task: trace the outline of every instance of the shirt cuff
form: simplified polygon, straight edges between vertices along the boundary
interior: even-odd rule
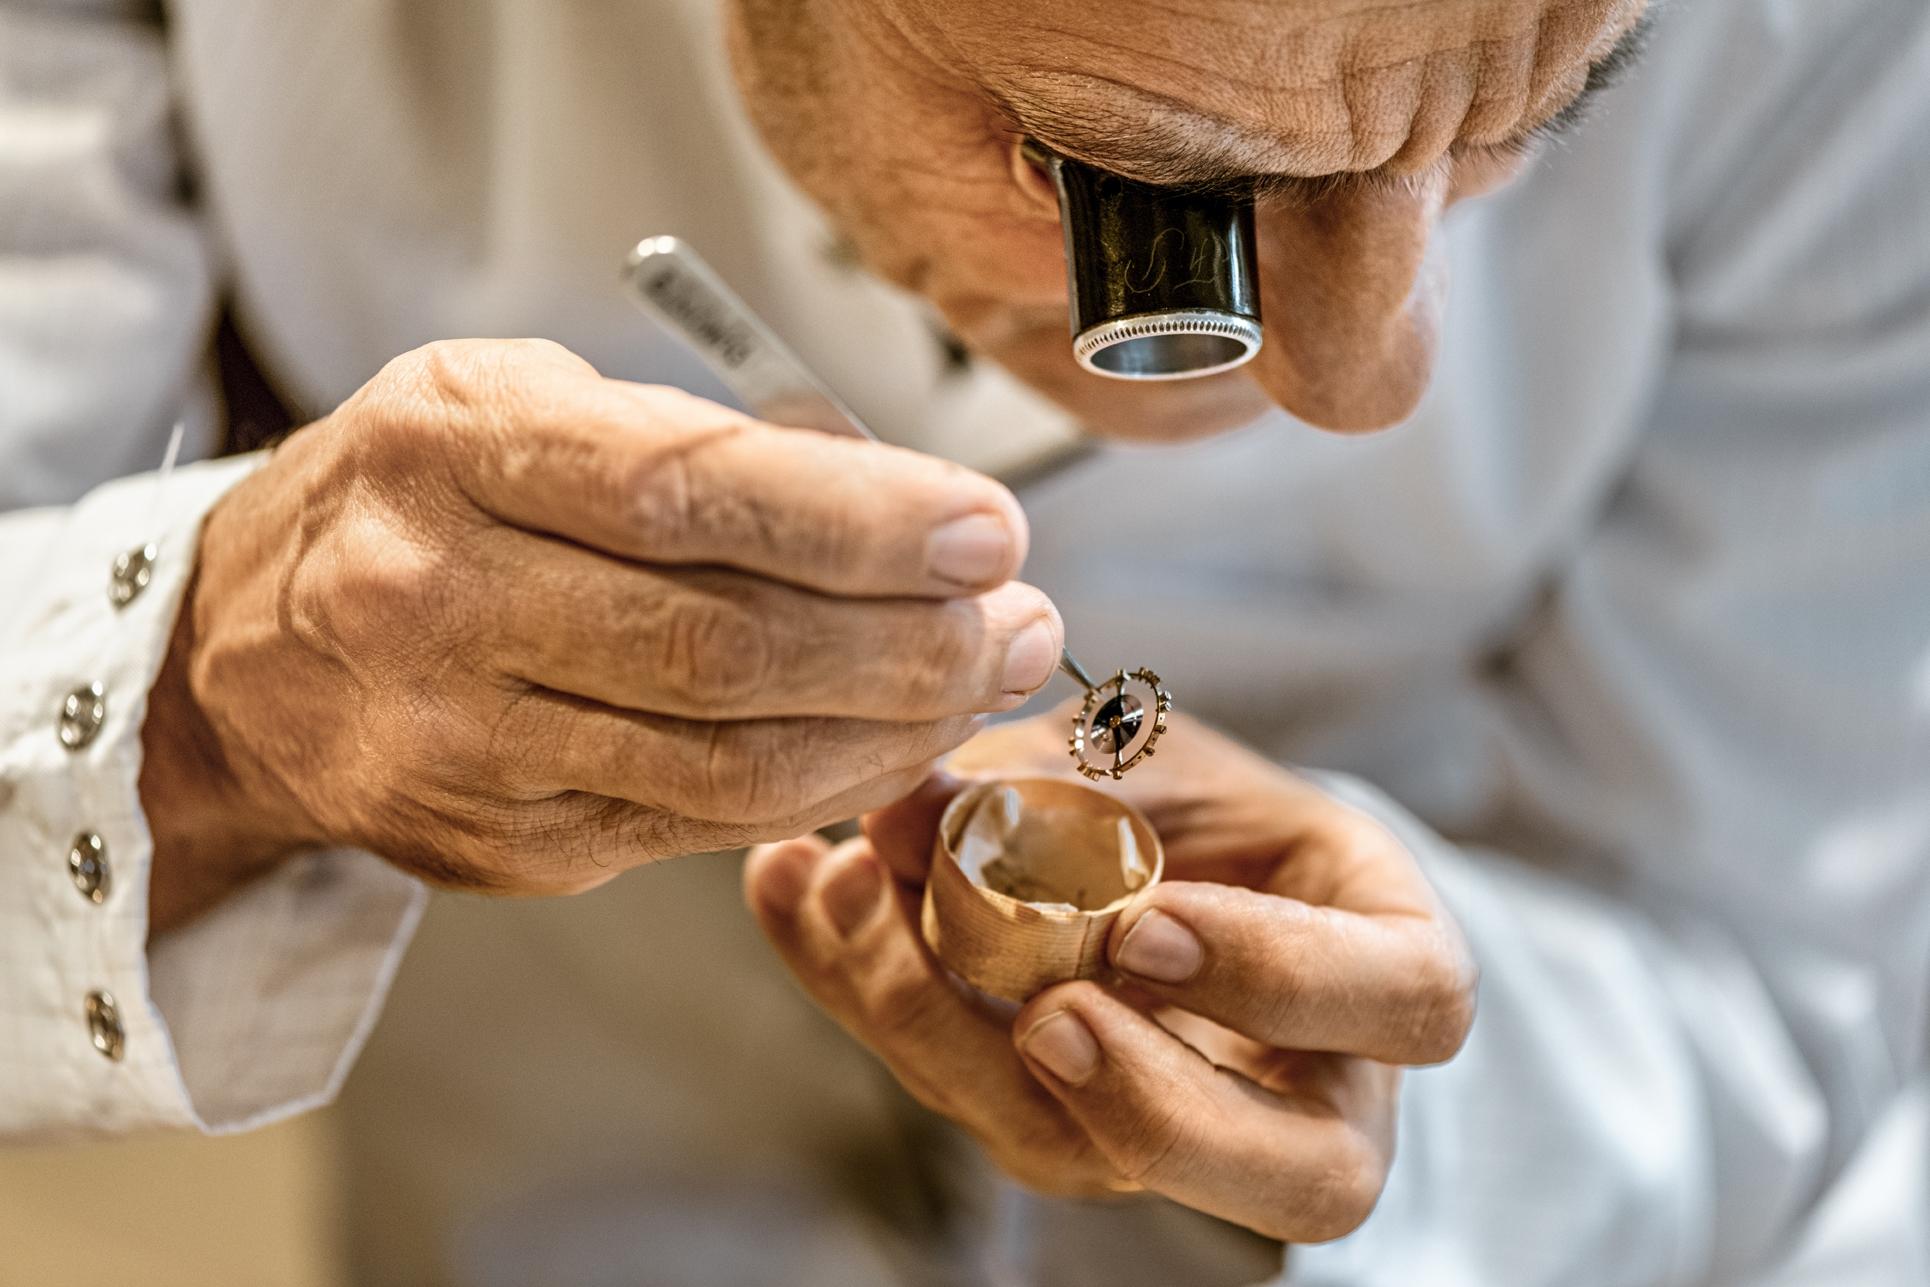
[[[425,898],[418,884],[364,853],[301,855],[182,930],[147,943],[147,907],[151,841],[139,794],[142,720],[189,580],[201,521],[217,500],[261,462],[246,457],[110,482],[68,510],[0,516],[0,551],[14,566],[0,640],[0,669],[10,680],[0,694],[0,1136],[40,1138],[182,1125],[215,1132],[248,1128],[326,1102],[366,1038]]]

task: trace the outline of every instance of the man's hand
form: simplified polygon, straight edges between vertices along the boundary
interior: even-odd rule
[[[579,358],[548,342],[471,341],[431,345],[396,360],[330,417],[297,435],[211,513],[200,540],[197,573],[146,722],[143,797],[156,835],[153,922],[164,927],[296,845],[363,846],[437,882],[516,893],[574,892],[651,859],[795,833],[899,798],[994,711],[1012,707],[1049,679],[1062,642],[1058,615],[1039,591],[1010,581],[1024,557],[1027,530],[1016,502],[997,482],[914,452],[766,425],[677,391],[603,379]]]
[[[747,898],[778,950],[811,994],[928,1106],[960,1122],[1018,1180],[1049,1192],[1088,1194],[1144,1188],[1285,1241],[1321,1241],[1351,1232],[1373,1209],[1392,1158],[1399,1065],[1445,1061],[1460,1047],[1472,1020],[1476,974],[1462,940],[1403,847],[1375,822],[1193,722],[1175,719],[1153,767],[1113,786],[1145,811],[1166,846],[1167,880],[1125,911],[1108,944],[1118,986],[1079,982],[1047,988],[1010,1018],[964,988],[933,959],[917,933],[918,895],[940,811],[960,783],[940,775],[907,800],[867,819],[866,836],[833,849],[810,837],[760,848],[746,869]],[[1064,773],[1063,721],[1055,717],[990,730],[964,749],[950,768],[999,775]]]

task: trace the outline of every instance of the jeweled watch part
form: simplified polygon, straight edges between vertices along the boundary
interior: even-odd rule
[[[1166,380],[1198,377],[1229,370],[1251,359],[1263,344],[1252,200],[1144,184],[1061,155],[1026,139],[1022,155],[1050,175],[1057,193],[1064,235],[1074,356],[1082,367],[1099,375],[1127,380]]]
[[[1080,773],[1088,779],[1117,778],[1154,753],[1156,745],[1165,730],[1173,699],[1157,674],[1145,668],[1129,672],[1122,669],[1104,683],[1088,688],[1086,699],[1075,717],[1068,747]]]

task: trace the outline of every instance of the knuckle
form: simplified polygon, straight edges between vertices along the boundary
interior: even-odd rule
[[[629,459],[615,471],[614,483],[621,493],[635,499],[629,502],[641,546],[661,557],[672,557],[696,545],[699,522],[699,489],[688,454],[659,443],[656,449]]]
[[[720,406],[684,395],[671,398],[650,393],[644,402],[649,422],[644,432],[621,452],[621,463],[607,469],[641,545],[659,559],[701,561],[776,560],[841,576],[854,575],[851,564],[866,558],[869,534],[878,520],[873,509],[864,505],[812,504],[807,522],[770,452],[759,448],[800,432],[760,425]],[[832,438],[820,450],[833,451],[849,445]]]
[[[1349,806],[1335,803],[1335,814],[1325,823],[1327,840],[1337,855],[1346,859],[1362,858],[1386,851],[1390,843],[1395,843],[1390,834],[1380,823],[1368,815]]]
[[[741,423],[700,413],[707,404],[689,398],[655,410],[643,443],[624,453],[611,478],[626,505],[642,545],[664,558],[688,551],[705,553],[712,544],[740,543],[763,531],[768,521],[758,499],[740,487],[715,485],[707,474],[706,460],[719,447],[747,430]]]
[[[566,720],[561,710],[542,702],[533,691],[524,691],[507,695],[491,721],[486,740],[476,753],[492,786],[507,797],[523,794],[536,782],[545,779],[558,764],[566,739]],[[436,747],[432,753],[448,755],[448,747]]]
[[[1160,1097],[1144,1103],[1132,1114],[1114,1139],[1107,1151],[1121,1178],[1132,1184],[1155,1186],[1162,1173],[1184,1160],[1195,1146],[1186,1125],[1186,1113],[1177,1098]]]
[[[463,339],[433,341],[394,359],[350,401],[362,417],[370,418],[379,430],[377,450],[400,450],[419,462],[424,450],[446,452],[450,435],[494,437],[490,465],[510,485],[548,458],[553,446],[543,434],[503,432],[512,426],[527,427],[542,420],[541,409],[551,405],[560,373],[595,375],[586,362],[553,341],[533,339]]]
[[[286,627],[292,640],[308,652],[321,655],[336,655],[339,651],[339,643],[334,626],[334,596],[329,578],[304,559],[296,565],[289,575],[284,593]]]
[[[481,401],[496,402],[519,395],[531,375],[546,368],[588,366],[559,343],[536,338],[438,340],[423,346],[414,353],[416,372],[428,391],[454,406],[469,406]]]
[[[924,975],[908,972],[897,972],[875,982],[860,999],[867,1030],[885,1044],[896,1046],[916,1042],[922,1034],[930,1029],[942,998]]]
[[[1414,1063],[1440,1063],[1453,1057],[1464,1043],[1473,1025],[1478,989],[1478,969],[1460,944],[1449,941],[1426,953],[1415,972],[1416,994],[1411,1007],[1415,1017],[1409,1037]]]
[[[1291,1240],[1303,1242],[1327,1242],[1350,1234],[1364,1223],[1377,1204],[1386,1179],[1386,1162],[1376,1151],[1353,1142],[1332,1163],[1310,1179],[1303,1178],[1290,1186],[1294,1191],[1296,1215]]]
[[[658,682],[664,692],[690,714],[712,714],[735,707],[767,686],[775,668],[774,632],[753,608],[717,593],[701,592],[678,597],[666,606],[658,622],[654,640]]]
[[[484,342],[472,340],[437,340],[419,347],[390,365],[414,385],[420,395],[432,403],[460,408],[474,405],[490,382],[486,377],[489,364],[485,352],[488,347]]]
[[[395,512],[410,515],[417,524],[443,524],[474,507],[460,479],[474,468],[489,473],[515,461],[519,435],[487,433],[492,422],[510,414],[520,386],[514,379],[487,379],[488,361],[475,352],[480,341],[440,341],[395,358],[329,417],[336,465],[327,481],[353,484]]]
[[[408,538],[379,521],[352,521],[338,527],[326,555],[302,558],[291,572],[286,597],[290,627],[298,639],[324,650],[411,656],[424,666],[454,663],[453,646],[476,624],[466,602],[469,571],[438,548]]]
[[[350,401],[358,406],[373,403],[395,407],[439,406],[445,408],[466,408],[520,396],[535,374],[560,370],[594,372],[581,358],[553,340],[533,339],[443,339],[431,341],[390,359]]]
[[[714,723],[706,727],[706,739],[700,763],[697,788],[699,799],[695,807],[703,816],[747,819],[746,803],[762,794],[762,762],[759,757],[740,755],[730,726]]]
[[[439,616],[447,598],[443,561],[424,551],[396,541],[380,560],[361,559],[342,569],[336,581],[338,596],[346,607],[370,620],[421,621]]]
[[[956,685],[960,676],[978,673],[979,651],[983,643],[983,630],[967,605],[950,602],[919,610],[921,628],[905,632],[896,656],[899,690],[905,700],[927,712]]]
[[[320,500],[345,485],[359,486],[383,497],[407,496],[419,506],[423,490],[448,486],[452,431],[461,426],[460,401],[448,391],[466,385],[465,360],[433,344],[394,358],[327,418],[332,464],[317,484]]]
[[[506,363],[532,367],[543,366],[564,367],[573,370],[594,371],[589,363],[564,345],[554,340],[542,337],[516,337],[480,342],[502,355]]]
[[[707,726],[698,789],[702,797],[699,807],[707,819],[743,827],[783,818],[801,811],[805,805],[801,784],[805,772],[803,750],[789,739],[774,739],[770,745],[746,748],[730,724],[714,723]]]

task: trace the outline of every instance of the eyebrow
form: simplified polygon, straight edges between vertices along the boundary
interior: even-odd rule
[[[1233,197],[1284,198],[1309,202],[1343,189],[1376,184],[1399,184],[1404,177],[1382,168],[1314,175],[1256,172],[1239,158],[1236,148],[1254,136],[1162,93],[1110,78],[1082,77],[1115,86],[1155,109],[1165,128],[1128,135],[1094,128],[1091,119],[1070,114],[1036,93],[1011,92],[994,96],[1018,130],[1047,146],[1149,184],[1192,193]],[[1608,52],[1590,64],[1582,89],[1553,116],[1509,138],[1481,146],[1495,152],[1525,152],[1538,142],[1568,134],[1584,122],[1596,100],[1639,60],[1653,26],[1652,10],[1641,17]]]

